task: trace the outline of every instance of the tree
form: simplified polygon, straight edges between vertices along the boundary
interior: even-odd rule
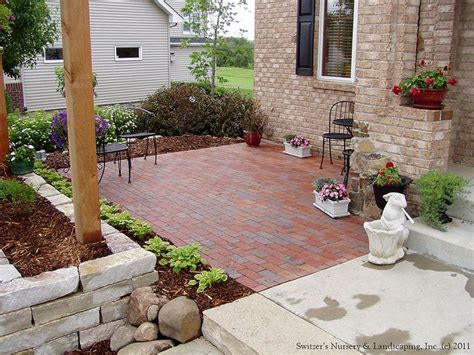
[[[186,0],[185,4],[182,10],[183,15],[187,18],[184,25],[188,27],[194,35],[194,39],[204,39],[205,42],[201,51],[195,52],[191,55],[191,63],[189,68],[197,81],[208,84],[213,92],[216,87],[216,79],[221,81],[224,79],[217,76],[217,64],[225,43],[224,37],[228,30],[229,25],[235,21],[236,12],[235,11],[236,7],[247,4],[247,0]],[[185,39],[181,44],[186,47],[192,39]]]
[[[217,65],[219,67],[230,67],[253,68],[254,60],[254,46],[253,42],[243,37],[225,37],[223,43],[222,49],[220,52]]]
[[[0,44],[4,49],[3,60],[4,72],[11,77],[18,78],[20,75],[20,70],[22,66],[30,67],[36,64],[37,55],[42,52],[44,47],[53,43],[57,36],[57,29],[56,22],[51,18],[49,10],[46,4],[45,0],[6,0],[4,5],[0,10],[0,14],[7,17],[10,28],[5,28],[0,20]]]

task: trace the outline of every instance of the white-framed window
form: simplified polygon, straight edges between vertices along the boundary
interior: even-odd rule
[[[140,46],[115,46],[114,48],[115,56],[115,60],[118,61],[131,61],[142,60],[142,47]]]
[[[198,24],[200,21],[200,17],[198,12],[194,12],[194,13],[184,16],[183,30],[183,34],[186,35],[194,35],[196,34],[193,28],[192,24]]]
[[[45,47],[43,50],[44,63],[62,63],[63,61],[63,49],[60,47]]]
[[[357,26],[358,0],[321,0],[320,5],[319,28],[318,63],[318,78],[324,80],[355,82],[356,45],[357,35]]]

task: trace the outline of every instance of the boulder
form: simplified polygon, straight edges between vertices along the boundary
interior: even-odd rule
[[[112,335],[110,339],[110,349],[113,351],[117,351],[122,348],[135,341],[135,333],[137,328],[130,325],[125,325],[118,328]]]
[[[156,341],[134,343],[127,346],[122,349],[118,352],[118,355],[153,355],[173,347],[173,342],[170,340],[154,340]]]
[[[154,321],[158,318],[159,306],[157,305],[152,305],[148,308],[147,313],[147,320],[150,322]]]
[[[165,336],[176,340],[182,343],[185,343],[199,337],[201,333],[201,317],[196,303],[184,296],[182,296],[172,300],[164,305],[159,312],[158,319],[161,334]]]
[[[165,304],[169,301],[166,297],[158,297],[153,291],[152,287],[142,287],[134,290],[130,296],[130,301],[128,313],[128,322],[134,326],[138,326],[147,321],[147,312],[150,306],[155,305],[158,307],[158,311]]]
[[[152,341],[158,339],[159,328],[157,324],[149,322],[146,322],[142,324],[136,329],[134,337],[136,341],[141,342]]]

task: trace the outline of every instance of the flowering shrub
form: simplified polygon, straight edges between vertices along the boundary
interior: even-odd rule
[[[51,124],[51,139],[55,144],[58,150],[64,150],[67,146],[67,113],[64,111],[55,115]],[[109,129],[109,124],[106,120],[99,116],[95,114],[95,127],[97,143],[102,142],[106,135]]]
[[[334,201],[338,201],[346,199],[348,197],[348,193],[344,184],[336,183],[337,184],[327,183],[329,184],[324,184],[320,191],[319,192],[319,196],[322,201],[326,201],[329,200]]]
[[[415,73],[410,77],[401,81],[400,85],[396,85],[392,88],[392,92],[397,95],[401,94],[406,95],[420,95],[424,89],[435,89],[433,90],[446,89],[450,85],[454,85],[458,82],[453,78],[449,77],[449,68],[447,65],[443,68],[425,69],[425,62],[423,59],[418,66],[422,69],[421,73]]]
[[[44,149],[45,151],[50,152],[54,150],[54,146],[51,141],[50,136],[51,125],[52,119],[52,115],[43,111],[35,111],[22,116],[19,112],[13,113],[8,115],[9,137],[10,143],[13,149],[22,146],[32,145],[36,150],[40,150]]]
[[[377,174],[373,178],[373,184],[380,186],[398,186],[402,184],[402,180],[398,169],[393,162],[387,162],[386,167],[379,170]]]
[[[126,108],[120,105],[115,105],[111,106],[101,107],[95,109],[97,115],[101,117],[107,121],[109,125],[109,129],[107,133],[106,139],[106,143],[109,143],[117,141],[117,135],[124,134],[134,132],[138,128],[137,126],[138,118],[134,111]],[[141,129],[146,130],[145,127]]]
[[[288,142],[295,148],[299,147],[303,147],[304,148],[309,146],[310,142],[311,141],[307,140],[304,136],[300,136],[298,135],[294,137]]]
[[[9,154],[5,158],[7,163],[9,163],[9,164],[14,162],[19,163],[30,163],[34,162],[35,158],[35,151],[34,146],[30,145],[28,146],[22,146],[14,150]]]

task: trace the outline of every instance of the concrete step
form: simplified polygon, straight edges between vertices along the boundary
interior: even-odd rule
[[[407,243],[408,249],[415,251],[421,254],[428,255],[434,258],[452,265],[458,267],[472,271],[474,270],[474,224],[458,219],[454,219],[453,222],[446,224],[447,231],[445,232],[434,229],[424,224],[420,218],[415,218],[415,224],[408,223],[407,225],[410,230],[410,234]]]
[[[468,184],[463,194],[459,195],[447,212],[449,216],[473,223],[474,223],[474,167],[469,167],[457,164],[454,164],[449,167],[448,171],[463,177],[463,178],[467,180]]]
[[[188,343],[182,344],[165,351],[164,351],[159,354],[174,355],[222,355],[222,353],[215,347],[205,339],[202,337],[192,341]]]
[[[265,355],[282,355],[302,353],[313,354],[341,353],[341,350],[327,350],[324,345],[329,347],[331,343],[338,344],[347,344],[338,339],[259,294],[249,296],[228,304],[205,311],[202,328],[204,337],[225,354],[246,355],[260,354]],[[354,350],[344,350],[344,354],[360,354]]]

